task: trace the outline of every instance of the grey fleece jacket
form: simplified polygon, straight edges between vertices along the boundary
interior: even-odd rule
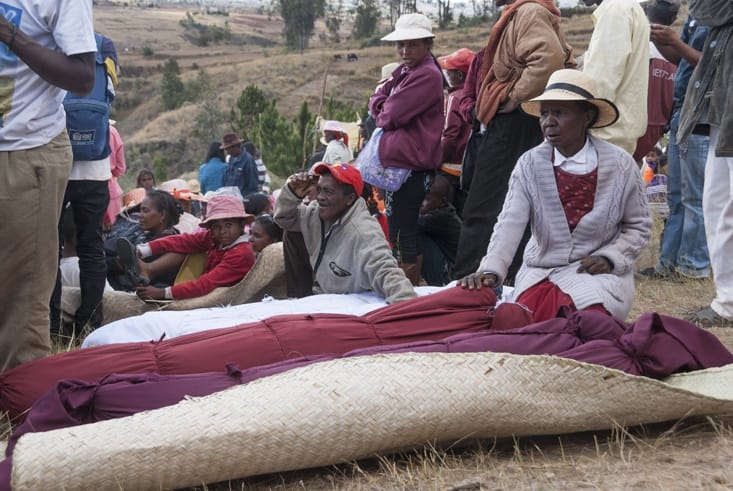
[[[319,216],[319,204],[314,200],[306,207],[286,184],[283,188],[275,204],[274,220],[285,230],[301,232],[308,251],[315,278],[314,293],[354,293],[373,291],[385,297],[389,304],[417,297],[413,287],[393,256],[380,225],[370,214],[363,199],[359,198],[342,216],[332,223],[325,223]]]

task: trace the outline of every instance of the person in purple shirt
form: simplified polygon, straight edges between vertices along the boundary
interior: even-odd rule
[[[406,168],[412,171],[398,191],[385,193],[390,237],[397,258],[406,275],[414,285],[419,284],[422,257],[418,229],[419,210],[428,188],[435,169],[439,167],[442,157],[440,140],[444,124],[443,103],[443,91],[445,82],[438,64],[431,51],[434,37],[430,20],[422,14],[413,13],[403,15],[397,20],[394,31],[381,39],[395,42],[402,63],[392,72],[391,76],[370,98],[369,107],[378,127],[384,129],[379,144],[379,157],[383,166]]]

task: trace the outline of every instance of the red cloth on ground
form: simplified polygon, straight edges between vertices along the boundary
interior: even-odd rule
[[[17,418],[60,379],[74,379],[96,381],[111,373],[191,374],[219,370],[227,363],[234,363],[243,368],[258,366],[307,355],[338,354],[365,347],[441,339],[457,333],[486,330],[490,324],[489,307],[496,304],[496,296],[490,288],[471,291],[460,288],[448,288],[434,294],[387,306],[363,316],[332,314],[301,314],[276,316],[257,322],[183,336],[159,342],[124,343],[76,350],[25,363],[0,374],[0,411],[8,411],[10,418]]]
[[[556,285],[548,280],[543,281],[531,287],[524,292],[516,299],[516,303],[524,305],[531,311],[534,322],[540,322],[557,317],[559,310],[564,307],[568,307],[572,311],[576,311],[577,309],[571,297],[565,293]],[[600,304],[594,304],[582,310],[596,311],[610,315],[606,309]]]
[[[582,175],[572,174],[563,170],[558,167],[554,167],[554,171],[559,195],[571,233],[574,230],[581,218],[593,209],[594,200],[598,174],[597,168],[588,174]]]

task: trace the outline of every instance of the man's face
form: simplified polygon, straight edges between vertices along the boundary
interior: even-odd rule
[[[328,221],[332,221],[340,217],[357,198],[355,192],[344,192],[344,187],[330,174],[321,175],[317,187],[317,199],[319,206],[319,215],[321,219]]]
[[[230,146],[226,148],[225,147],[225,152],[228,154],[232,156],[237,156],[241,154],[242,153],[241,144],[235,144],[237,145]]]

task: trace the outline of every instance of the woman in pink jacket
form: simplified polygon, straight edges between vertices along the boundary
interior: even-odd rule
[[[212,197],[207,204],[207,217],[199,225],[205,229],[198,232],[165,237],[137,246],[137,259],[131,244],[125,241],[118,242],[118,253],[123,263],[127,265],[129,274],[136,276],[141,284],[136,289],[137,295],[144,300],[184,299],[206,295],[217,287],[234,285],[243,279],[254,264],[255,258],[248,235],[244,233],[245,224],[250,223],[254,220],[254,216],[247,213],[241,199],[235,196],[222,195]],[[206,253],[204,273],[197,279],[162,288],[147,284],[147,279],[157,276],[162,271],[180,267],[185,254]],[[144,262],[138,258],[163,254],[159,259],[149,263]]]

